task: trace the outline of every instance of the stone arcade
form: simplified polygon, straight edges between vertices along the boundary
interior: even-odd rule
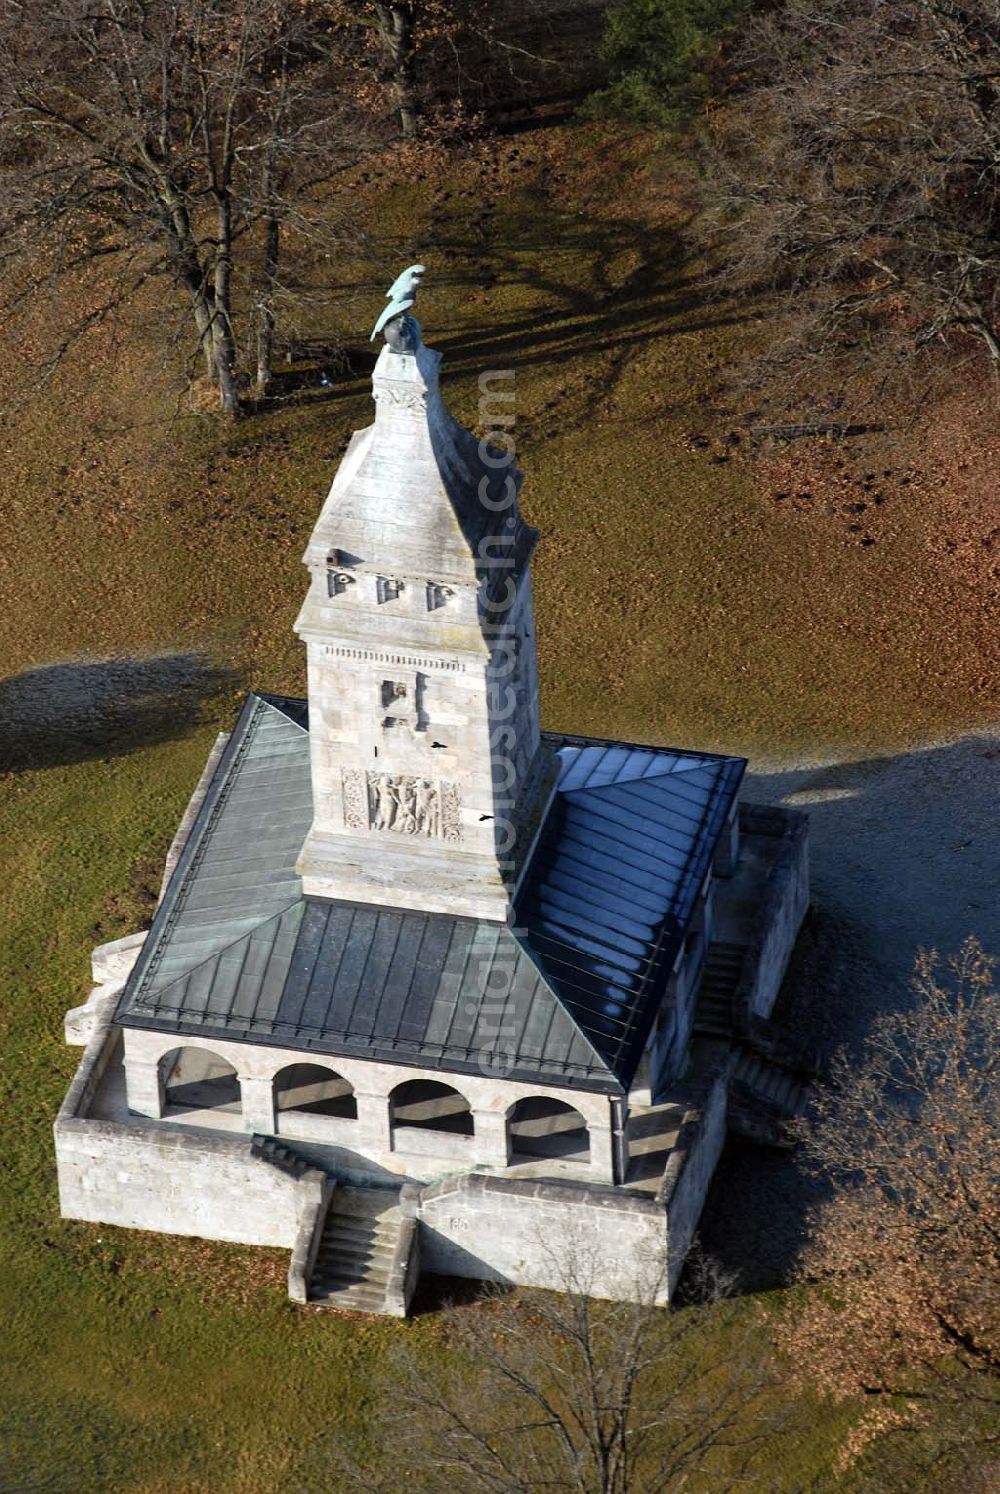
[[[305,553],[311,585],[296,626],[308,653],[308,700],[251,694],[231,734],[218,742],[174,840],[152,929],[94,951],[95,991],[66,1017],[67,1040],[86,1050],[55,1127],[61,1207],[67,1217],[290,1249],[289,1290],[294,1299],[403,1315],[420,1270],[559,1287],[564,1256],[584,1250],[599,1263],[595,1292],[629,1296],[659,1260],[667,1265],[658,1295],[667,1301],[691,1240],[728,1124],[773,1139],[801,1092],[795,1070],[779,1063],[766,1024],[808,900],[805,820],[795,812],[739,804],[743,760],[703,753],[561,736],[540,731],[530,565],[536,534],[519,515],[517,470],[451,419],[438,392],[438,355],[425,347],[410,312],[420,266],[397,281],[373,380],[375,423],[352,437]]]

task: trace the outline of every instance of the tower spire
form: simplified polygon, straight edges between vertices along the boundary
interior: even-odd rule
[[[539,728],[530,560],[537,535],[519,515],[520,475],[506,455],[480,442],[452,418],[437,385],[441,355],[425,347],[410,311],[420,266],[413,266],[395,282],[376,328],[387,336],[373,374],[374,423],[351,438],[304,556],[312,581],[295,628],[307,646],[314,820],[298,863],[306,894],[503,920],[552,783]]]

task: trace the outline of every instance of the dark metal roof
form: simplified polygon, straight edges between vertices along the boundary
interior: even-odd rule
[[[517,901],[514,924],[304,897],[294,866],[312,816],[306,713],[304,702],[252,695],[245,705],[118,1008],[120,1022],[193,1036],[222,1037],[462,1072],[501,1072],[512,1079],[619,1092],[632,1078],[745,765],[743,760],[572,738],[552,738],[562,763],[557,795]]]

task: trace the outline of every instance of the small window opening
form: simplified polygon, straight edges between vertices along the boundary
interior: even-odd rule
[[[380,575],[377,579],[377,597],[380,604],[398,599],[405,589],[405,583],[401,580]]]

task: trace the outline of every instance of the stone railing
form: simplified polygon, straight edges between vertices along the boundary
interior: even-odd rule
[[[740,1025],[747,1030],[753,1017],[768,1017],[809,904],[808,816],[800,810],[743,803],[740,807],[740,834],[774,837],[779,842],[754,920],[753,931],[745,952],[741,974],[734,993],[734,1012]]]
[[[121,1031],[110,1032],[114,1009],[114,1001],[102,1001],[96,1006],[93,1022],[83,1056],[58,1113],[56,1126],[85,1117],[89,1111],[109,1063],[122,1043]]]
[[[470,1135],[414,1126],[397,1126],[393,1128],[392,1149],[396,1154],[463,1162],[470,1160],[476,1144],[476,1138]]]
[[[665,1169],[663,1179],[656,1195],[656,1203],[666,1211],[668,1246],[667,1274],[669,1294],[673,1293],[697,1228],[709,1186],[725,1140],[729,1066],[728,1060],[705,1075],[686,1113]]]
[[[288,1295],[292,1301],[303,1304],[308,1301],[309,1287],[319,1248],[327,1215],[336,1186],[332,1180],[319,1173],[325,1185],[317,1192],[311,1188],[308,1197],[304,1200],[292,1249],[287,1278]]]
[[[405,1183],[400,1190],[400,1208],[403,1213],[387,1281],[385,1307],[387,1313],[404,1319],[407,1315],[420,1272],[420,1236],[417,1215],[421,1190],[418,1184]]]

